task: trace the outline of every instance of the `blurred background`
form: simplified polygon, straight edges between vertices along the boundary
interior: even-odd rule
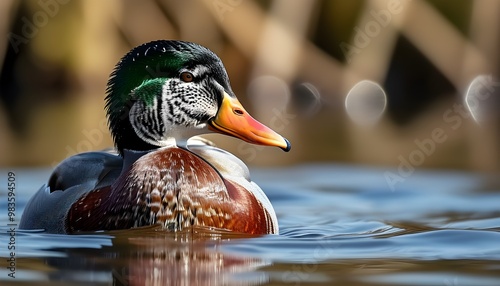
[[[115,64],[130,49],[145,42],[158,39],[177,39],[196,42],[209,48],[221,57],[229,74],[234,91],[247,110],[256,118],[288,138],[294,146],[289,154],[276,149],[253,146],[238,140],[218,135],[208,135],[210,139],[251,165],[286,165],[313,162],[330,162],[406,168],[435,168],[497,171],[500,166],[499,139],[500,82],[498,78],[500,35],[500,0],[469,1],[353,0],[268,0],[264,1],[230,0],[182,1],[160,0],[130,1],[66,0],[2,0],[0,4],[0,126],[0,167],[23,166],[51,166],[76,153],[112,147],[112,142],[107,127],[104,109],[106,81]]]

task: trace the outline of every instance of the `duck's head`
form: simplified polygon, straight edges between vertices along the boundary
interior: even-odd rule
[[[286,151],[290,150],[290,143],[286,139],[251,117],[238,101],[231,89],[227,73],[219,57],[206,48],[193,43],[178,41],[161,40],[144,44],[133,49],[121,59],[110,76],[107,89],[106,106],[110,129],[117,148],[122,155],[124,149],[144,151],[171,144],[172,140],[184,141],[192,136],[210,132],[216,132],[236,137],[251,143],[279,147]]]

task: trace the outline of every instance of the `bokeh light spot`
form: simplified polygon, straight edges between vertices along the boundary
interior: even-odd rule
[[[345,106],[348,116],[357,124],[366,126],[373,125],[378,122],[386,109],[387,101],[386,93],[380,85],[372,81],[364,80],[357,83],[348,93],[345,100]]]
[[[255,78],[249,83],[247,92],[250,99],[255,108],[257,108],[260,110],[267,108],[265,107],[284,109],[288,105],[290,98],[290,91],[289,87],[285,81],[277,77],[273,76],[261,76]]]
[[[476,123],[482,123],[492,118],[496,114],[500,103],[497,95],[500,84],[499,82],[495,82],[492,76],[484,75],[479,75],[470,83],[464,98],[466,106]]]

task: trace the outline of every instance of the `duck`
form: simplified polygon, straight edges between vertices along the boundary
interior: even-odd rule
[[[129,229],[157,225],[163,230],[173,232],[202,227],[248,234],[279,234],[277,216],[270,201],[261,188],[251,180],[249,169],[242,160],[199,135],[211,133],[220,133],[254,144],[277,147],[287,152],[292,148],[288,140],[252,117],[244,108],[232,91],[228,75],[221,59],[209,49],[196,43],[174,40],[157,40],[135,47],[122,57],[113,70],[107,84],[105,103],[108,124],[114,144],[113,150],[96,151],[77,154],[66,159],[56,166],[48,180],[30,199],[25,206],[19,225],[19,229],[41,229],[48,233],[72,234],[88,232]]]

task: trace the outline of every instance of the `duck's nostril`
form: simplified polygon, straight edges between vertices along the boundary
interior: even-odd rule
[[[240,116],[244,115],[244,111],[240,109],[235,109],[234,108],[233,113]]]

